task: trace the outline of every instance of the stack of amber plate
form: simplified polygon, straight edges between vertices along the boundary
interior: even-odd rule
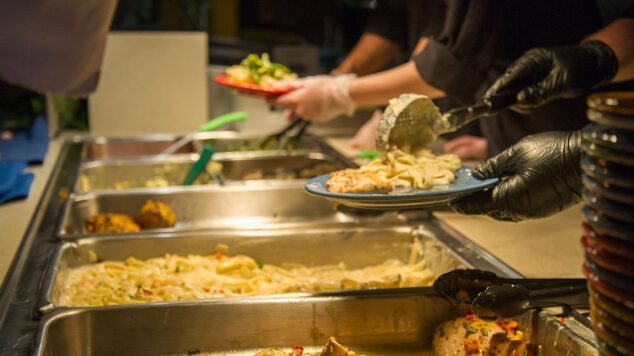
[[[597,335],[601,353],[607,355],[634,355],[634,92],[596,94],[588,98],[588,118],[594,123],[583,129],[582,134],[583,155],[581,160],[582,176],[584,187],[583,193],[586,204],[583,210],[586,220],[583,224],[584,233],[581,241],[585,252],[584,272],[588,279],[593,327]]]

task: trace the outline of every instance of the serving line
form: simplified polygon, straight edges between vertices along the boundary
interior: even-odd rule
[[[35,345],[34,338],[36,330],[44,324],[39,323],[38,302],[36,298],[42,290],[41,285],[47,276],[44,272],[45,266],[50,265],[49,260],[56,250],[60,240],[55,237],[56,223],[60,219],[67,194],[73,189],[82,157],[83,146],[88,140],[82,139],[64,143],[44,192],[37,207],[8,274],[0,294],[0,354],[22,355],[30,353]],[[479,261],[483,263],[498,260],[463,236],[457,233],[442,222],[432,216],[423,222],[424,228],[434,233],[439,240],[458,254],[467,260]],[[497,273],[504,276],[518,276],[517,272],[507,267],[506,273]],[[64,315],[84,314],[84,311],[73,310]],[[477,264],[473,267],[486,269]],[[50,315],[60,315],[54,312]],[[467,242],[468,247],[462,242]]]
[[[34,336],[39,324],[39,309],[42,299],[37,298],[48,284],[51,274],[44,273],[46,265],[55,265],[51,262],[60,241],[55,235],[57,222],[62,214],[67,195],[73,188],[78,175],[83,145],[82,141],[69,141],[63,146],[57,166],[52,175],[34,218],[31,228],[25,238],[22,247],[8,276],[0,297],[0,352],[15,355],[29,354],[34,346]],[[445,230],[442,224],[431,216],[423,224],[423,228],[428,230],[432,235],[467,261],[469,265],[482,269],[490,269],[495,259],[473,244],[464,246],[466,239],[460,240],[452,233]],[[504,264],[500,264],[498,274],[506,276],[519,276],[516,272]],[[85,240],[101,241],[106,246],[111,243],[113,247],[120,238],[108,238],[94,237]],[[159,245],[171,244],[168,241],[179,237],[162,235],[153,240]],[[120,244],[119,250],[132,251]],[[142,243],[142,238],[136,242]],[[129,240],[128,244],[135,242]]]

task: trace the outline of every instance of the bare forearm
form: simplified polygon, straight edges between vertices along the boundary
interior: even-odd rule
[[[428,96],[432,98],[436,98],[444,96],[443,92],[427,83],[421,78],[417,70],[414,62],[412,61],[397,67],[383,72],[370,75],[354,80],[350,86],[350,95],[356,106],[368,106],[385,105],[390,99],[398,96],[404,93],[416,93]]]
[[[333,74],[338,74],[353,73],[361,76],[375,72],[386,65],[397,51],[398,49],[397,45],[386,39],[377,35],[370,33],[364,33],[358,42],[340,65],[333,70]]]
[[[616,75],[613,79],[613,82],[617,82],[634,79],[634,42],[631,40],[634,39],[634,19],[620,19],[613,22],[601,30],[592,35],[587,38],[589,40],[597,40],[606,44],[614,51],[619,63],[619,69]]]

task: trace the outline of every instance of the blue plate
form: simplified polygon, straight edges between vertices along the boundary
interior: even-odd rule
[[[622,187],[627,187],[634,188],[634,167],[622,165],[608,161],[602,158],[594,158],[586,155],[582,155],[581,162],[581,167],[585,174],[586,174],[595,180],[605,185],[616,185]]]
[[[621,239],[630,243],[634,242],[634,225],[618,220],[609,217],[597,210],[589,206],[584,206],[582,209],[582,213],[584,214],[586,221],[593,229],[600,234]]]
[[[618,129],[608,125],[590,124],[582,129],[582,137],[584,141],[623,151],[634,153],[634,131]]]
[[[323,197],[336,203],[346,206],[358,208],[375,209],[396,209],[426,207],[445,204],[464,196],[477,191],[483,190],[496,184],[500,180],[496,178],[484,180],[480,180],[472,176],[471,171],[472,167],[463,166],[454,173],[456,178],[453,183],[448,185],[435,187],[429,190],[424,190],[412,189],[402,193],[362,193],[358,194],[352,193],[334,193],[327,190],[326,183],[330,175],[322,175],[309,180],[305,186],[306,191],[310,194]]]
[[[604,281],[603,282],[616,287],[622,290],[630,293],[634,293],[634,279],[630,278],[606,269],[597,265],[596,263],[590,260],[586,256],[585,260],[585,264],[590,271],[594,274],[599,277],[599,279]]]
[[[582,195],[587,205],[609,217],[610,217],[629,223],[631,223],[634,216],[634,206],[629,204],[625,204],[603,197],[596,195],[584,188],[582,191]]]
[[[601,159],[605,159],[611,162],[614,162],[618,164],[629,166],[634,166],[634,158],[632,157],[632,153],[611,148],[600,144],[582,140],[581,145],[582,150],[586,155]]]
[[[582,183],[586,190],[597,196],[603,197],[620,202],[625,204],[634,205],[634,188],[627,188],[603,182],[604,183],[597,182],[591,177],[582,172]]]

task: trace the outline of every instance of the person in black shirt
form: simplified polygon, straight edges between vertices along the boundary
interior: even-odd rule
[[[468,214],[485,214],[500,220],[517,221],[548,216],[565,209],[581,200],[580,144],[582,139],[580,131],[548,132],[526,137],[512,147],[474,168],[474,175],[482,179],[499,177],[502,181],[491,190],[483,191],[462,199],[452,205],[456,211]],[[618,19],[600,31],[590,36],[581,45],[532,49],[512,64],[486,93],[490,95],[512,88],[520,89],[513,110],[520,112],[534,112],[563,98],[572,98],[584,96],[596,88],[611,82],[625,83],[634,80],[634,5],[627,17]]]
[[[485,0],[477,1],[445,0],[443,26],[439,33],[431,36],[424,50],[411,61],[393,69],[356,79],[344,79],[325,77],[308,80],[296,90],[277,99],[275,103],[293,110],[300,116],[308,120],[325,121],[343,114],[351,114],[357,106],[385,105],[389,99],[406,92],[420,93],[432,98],[449,97],[455,105],[467,105],[478,100],[511,62],[529,49],[540,46],[554,46],[573,45],[601,27],[601,18],[594,0]],[[488,141],[488,155],[496,154],[528,134],[556,130],[573,130],[582,127],[586,122],[581,99],[561,99],[537,109],[526,116],[508,109],[488,119],[479,120],[482,132]]]
[[[440,0],[429,0],[425,1],[413,0],[379,0],[377,6],[368,17],[363,33],[358,42],[342,62],[330,73],[335,75],[351,73],[361,76],[373,73],[385,67],[395,56],[399,49],[404,53],[417,54],[423,49],[428,37],[438,34],[442,26],[442,21],[444,17],[444,2]]]

